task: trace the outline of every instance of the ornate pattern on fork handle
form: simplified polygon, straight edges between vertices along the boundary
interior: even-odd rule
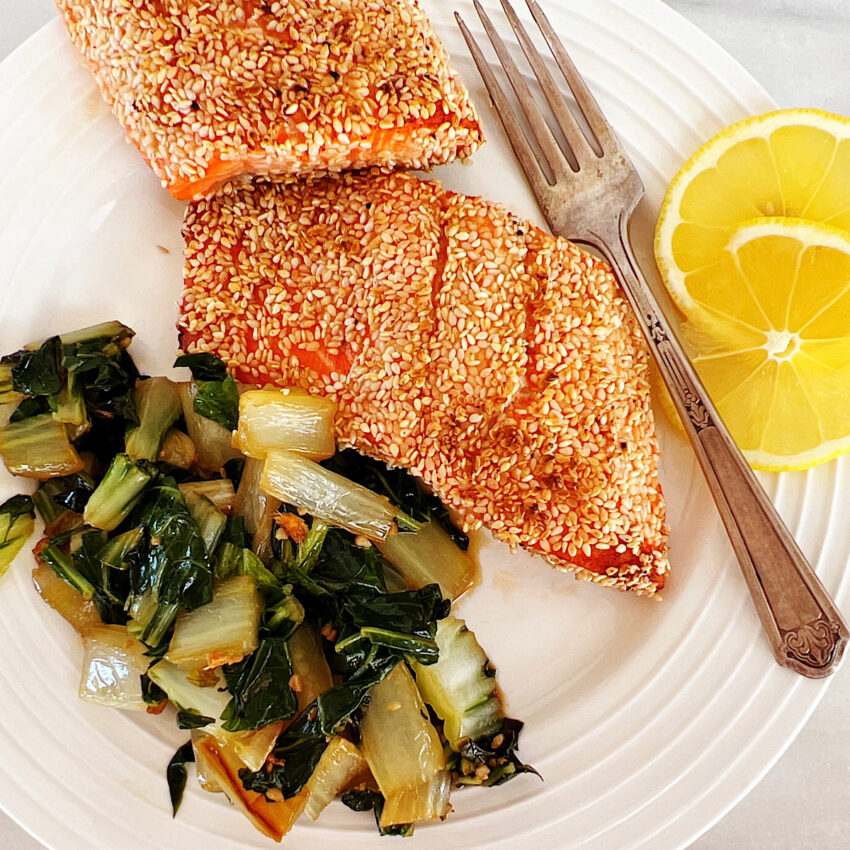
[[[647,317],[652,338],[656,345],[657,352],[663,359],[671,373],[681,388],[681,397],[691,423],[698,434],[707,428],[714,426],[712,417],[699,395],[694,390],[687,378],[680,368],[677,360],[672,353],[672,347],[666,332],[656,317],[650,314]]]
[[[832,663],[837,649],[840,628],[838,624],[818,616],[817,619],[794,629],[789,630],[782,633],[780,648],[789,658],[809,667],[824,668]]]

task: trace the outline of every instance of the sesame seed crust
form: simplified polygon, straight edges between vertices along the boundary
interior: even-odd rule
[[[467,93],[450,66],[448,57],[417,0],[293,0],[266,2],[227,0],[213,3],[184,0],[56,0],[72,41],[90,65],[102,94],[159,179],[178,199],[198,198],[239,173],[288,174],[380,166],[424,169],[469,155],[483,142],[478,120]]]
[[[658,451],[649,399],[646,350],[636,322],[607,265],[563,239],[553,238],[494,203],[441,191],[439,185],[403,174],[349,173],[338,177],[229,184],[213,197],[190,205],[184,222],[186,260],[180,329],[183,350],[216,352],[243,382],[300,387],[330,396],[338,403],[337,434],[339,442],[419,475],[462,520],[467,530],[483,525],[512,546],[522,546],[587,580],[651,596],[662,587],[667,573],[665,508],[657,474]]]

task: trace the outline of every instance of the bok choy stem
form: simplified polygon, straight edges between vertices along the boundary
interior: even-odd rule
[[[156,460],[166,434],[183,411],[177,384],[164,377],[155,377],[136,382],[135,393],[135,401],[139,424],[126,435],[126,454],[133,459]]]
[[[89,498],[84,511],[84,520],[90,525],[108,531],[113,530],[127,517],[142,495],[145,489],[157,475],[156,467],[143,460],[134,461],[127,454],[118,454],[113,459],[105,475]]]

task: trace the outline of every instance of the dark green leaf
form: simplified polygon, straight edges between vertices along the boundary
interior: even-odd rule
[[[285,799],[299,792],[310,778],[327,744],[327,739],[346,723],[360,706],[369,689],[383,678],[399,661],[398,656],[390,655],[383,647],[373,647],[363,664],[351,673],[339,684],[320,695],[311,705],[304,709],[279,737],[272,752],[276,760],[270,771],[265,767],[258,772],[239,771],[245,788],[263,794],[274,788],[282,792]]]
[[[34,528],[34,511],[32,499],[25,495],[16,495],[0,504],[0,576],[6,571],[14,558],[21,550]]]
[[[46,397],[24,398],[12,413],[9,422],[18,422],[47,413],[50,413],[52,409]]]
[[[347,673],[339,684],[321,694],[316,701],[318,712],[316,723],[321,735],[331,735],[358,709],[371,687],[383,679],[401,660],[400,656],[385,647],[370,646],[367,652],[358,658],[359,666],[350,665],[351,672]]]
[[[239,394],[235,381],[232,376],[227,376],[223,381],[196,381],[198,391],[194,401],[193,409],[200,415],[216,422],[229,430],[235,430],[238,424],[238,410]]]
[[[280,571],[285,581],[295,588],[298,596],[310,610],[321,612],[323,619],[335,619],[337,611],[335,595],[326,589],[301,568],[293,566],[286,566],[274,561],[269,567],[276,572]]]
[[[435,640],[375,627],[362,627],[357,638],[367,640],[373,644],[385,646],[407,655],[424,664],[432,663],[437,660],[439,651]],[[341,647],[337,643],[337,649],[341,651]]]
[[[172,807],[173,815],[175,817],[181,804],[187,780],[187,773],[186,764],[195,762],[194,752],[191,741],[187,742],[177,750],[167,766],[166,773]]]
[[[225,542],[230,543],[240,548],[251,548],[252,542],[252,537],[246,529],[244,517],[240,516],[233,516],[228,518],[227,524],[221,538],[221,542]]]
[[[142,501],[134,511],[130,521],[132,526],[144,526],[149,533],[151,545],[147,561],[140,565],[139,572],[133,576],[133,591],[137,594],[154,589],[162,603],[177,603],[186,610],[192,610],[212,600],[212,570],[203,539],[175,481],[168,476],[160,475],[156,482],[148,488]]]
[[[93,600],[104,623],[122,625],[128,620],[124,609],[126,598],[129,592],[129,578],[124,572],[114,569],[102,562],[101,555],[107,543],[107,534],[98,530],[90,530],[80,536],[79,545],[70,557],[77,571],[89,581],[95,590]]]
[[[273,789],[279,790],[285,799],[294,796],[307,784],[328,744],[323,736],[311,735],[297,736],[284,734],[279,738],[274,750],[275,758],[284,760],[269,772],[263,769],[254,773],[247,769],[240,770],[239,775],[245,789],[264,794]]]
[[[182,355],[176,359],[174,366],[185,366],[191,369],[197,389],[193,407],[196,413],[220,424],[229,430],[235,430],[238,423],[238,410],[239,394],[234,378],[227,374],[226,366],[219,358],[207,353]]]
[[[173,363],[173,367],[188,367],[191,371],[193,378],[197,381],[220,381],[227,377],[227,370],[225,364],[217,357],[209,352],[180,355]]]
[[[336,528],[327,529],[323,524],[314,523],[319,533],[314,545],[309,548],[306,559],[299,558],[313,533],[312,527],[308,537],[286,562],[274,562],[269,566],[274,572],[279,572],[286,583],[292,584],[299,599],[308,610],[324,621],[337,619],[339,602],[349,594],[373,595],[385,592],[384,571],[385,563],[375,547],[363,548],[356,546],[352,533]]]
[[[64,346],[63,364],[68,371],[74,373],[81,384],[87,405],[92,412],[100,416],[121,418],[125,423],[138,423],[135,405],[135,384],[140,375],[134,362],[122,343],[100,338]]]
[[[345,792],[341,795],[341,802],[353,811],[360,812],[366,812],[375,810],[377,802],[383,807],[383,798],[380,793],[369,789],[353,790]]]
[[[450,756],[448,765],[452,773],[453,782],[457,784],[469,784],[491,786],[502,784],[523,773],[531,773],[542,779],[536,769],[520,761],[516,753],[519,733],[523,727],[523,722],[510,718],[503,718],[499,732],[485,739],[467,743],[462,746],[460,753],[454,753]],[[476,774],[475,769],[483,765],[487,767],[486,775]],[[463,760],[467,761],[467,770],[463,770]]]
[[[443,599],[438,585],[430,584],[418,590],[372,596],[350,595],[344,602],[340,611],[340,638],[336,649],[344,652],[358,637],[411,655],[423,664],[433,663],[438,658],[438,650],[434,639],[436,621],[448,615],[452,603]]]
[[[409,837],[414,833],[414,824],[399,824],[384,828],[380,826],[380,820],[385,801],[383,795],[379,792],[368,789],[346,791],[341,796],[342,803],[352,810],[359,812],[374,811],[376,821],[380,835],[385,836],[396,836]]]
[[[236,664],[223,666],[223,673],[232,698],[222,715],[223,728],[228,731],[239,731],[256,729],[277,721],[291,718],[297,712],[297,699],[289,684],[293,671],[286,639],[273,637],[261,640],[256,651]]]
[[[179,609],[192,610],[212,600],[213,571],[203,538],[173,477],[161,474],[155,483],[147,488],[141,501],[129,518],[131,527],[144,526],[149,544],[141,549],[141,556],[131,559],[129,572],[132,594],[128,607],[134,619],[133,632],[150,647],[157,647],[165,640]]]
[[[177,724],[179,728],[191,730],[203,727],[215,722],[214,718],[203,715],[194,710],[181,709],[177,713]]]
[[[2,359],[13,364],[11,377],[14,388],[30,396],[15,412],[16,421],[44,412],[56,410],[61,392],[68,398],[78,398],[95,415],[120,419],[122,435],[127,421],[135,421],[133,388],[139,373],[125,348],[133,334],[132,330],[117,322],[109,322],[90,329],[49,338],[36,349],[19,351]],[[97,452],[99,441],[90,439]],[[86,412],[80,414],[87,419]]]
[[[166,692],[149,677],[146,673],[142,673],[141,678],[142,697],[145,703],[152,706],[159,706],[167,697]]]
[[[33,501],[30,496],[19,494],[8,499],[0,505],[0,515],[5,515],[9,517],[10,522],[14,522],[14,520],[21,516],[29,516],[34,518],[35,515]]]
[[[82,513],[90,495],[95,487],[95,482],[87,473],[83,472],[65,476],[57,477],[48,479],[40,484],[33,498],[36,506],[43,521],[48,524],[64,510],[68,510],[78,513]]]
[[[34,350],[23,350],[14,355],[18,359],[12,370],[12,384],[15,391],[30,396],[58,396],[63,384],[61,369],[62,346],[59,336],[46,339],[39,348]]]
[[[383,560],[375,547],[364,548],[357,546],[351,533],[339,528],[332,528],[327,531],[322,548],[315,565],[310,572],[310,577],[329,593],[349,593],[356,590],[372,593],[382,593],[386,591],[383,569]]]
[[[96,462],[94,473],[96,477],[101,476],[108,468],[114,456],[124,451],[125,434],[129,420],[122,417],[112,417],[94,416],[91,420],[91,428],[74,442],[79,452],[90,452],[94,455]]]

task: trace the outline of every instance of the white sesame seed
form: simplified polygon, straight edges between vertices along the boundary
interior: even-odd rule
[[[190,204],[184,225],[186,266],[180,325],[183,349],[217,351],[241,381],[299,387],[331,396],[338,405],[338,442],[418,474],[470,529],[485,524],[500,540],[543,554],[553,565],[575,570],[578,577],[650,596],[662,586],[667,572],[665,510],[657,476],[657,448],[649,403],[645,348],[635,320],[605,264],[485,201],[441,192],[439,185],[399,173],[348,173],[338,177],[232,184],[210,199]]]
[[[202,196],[240,172],[284,174],[378,166],[426,168],[469,156],[482,142],[480,127],[467,93],[449,65],[448,57],[419,4],[410,0],[347,3],[289,0],[278,13],[286,25],[258,4],[229,0],[202,4],[187,14],[184,5],[141,0],[57,0],[72,41],[84,55],[96,77],[100,89],[126,131],[166,187],[181,200]]]

